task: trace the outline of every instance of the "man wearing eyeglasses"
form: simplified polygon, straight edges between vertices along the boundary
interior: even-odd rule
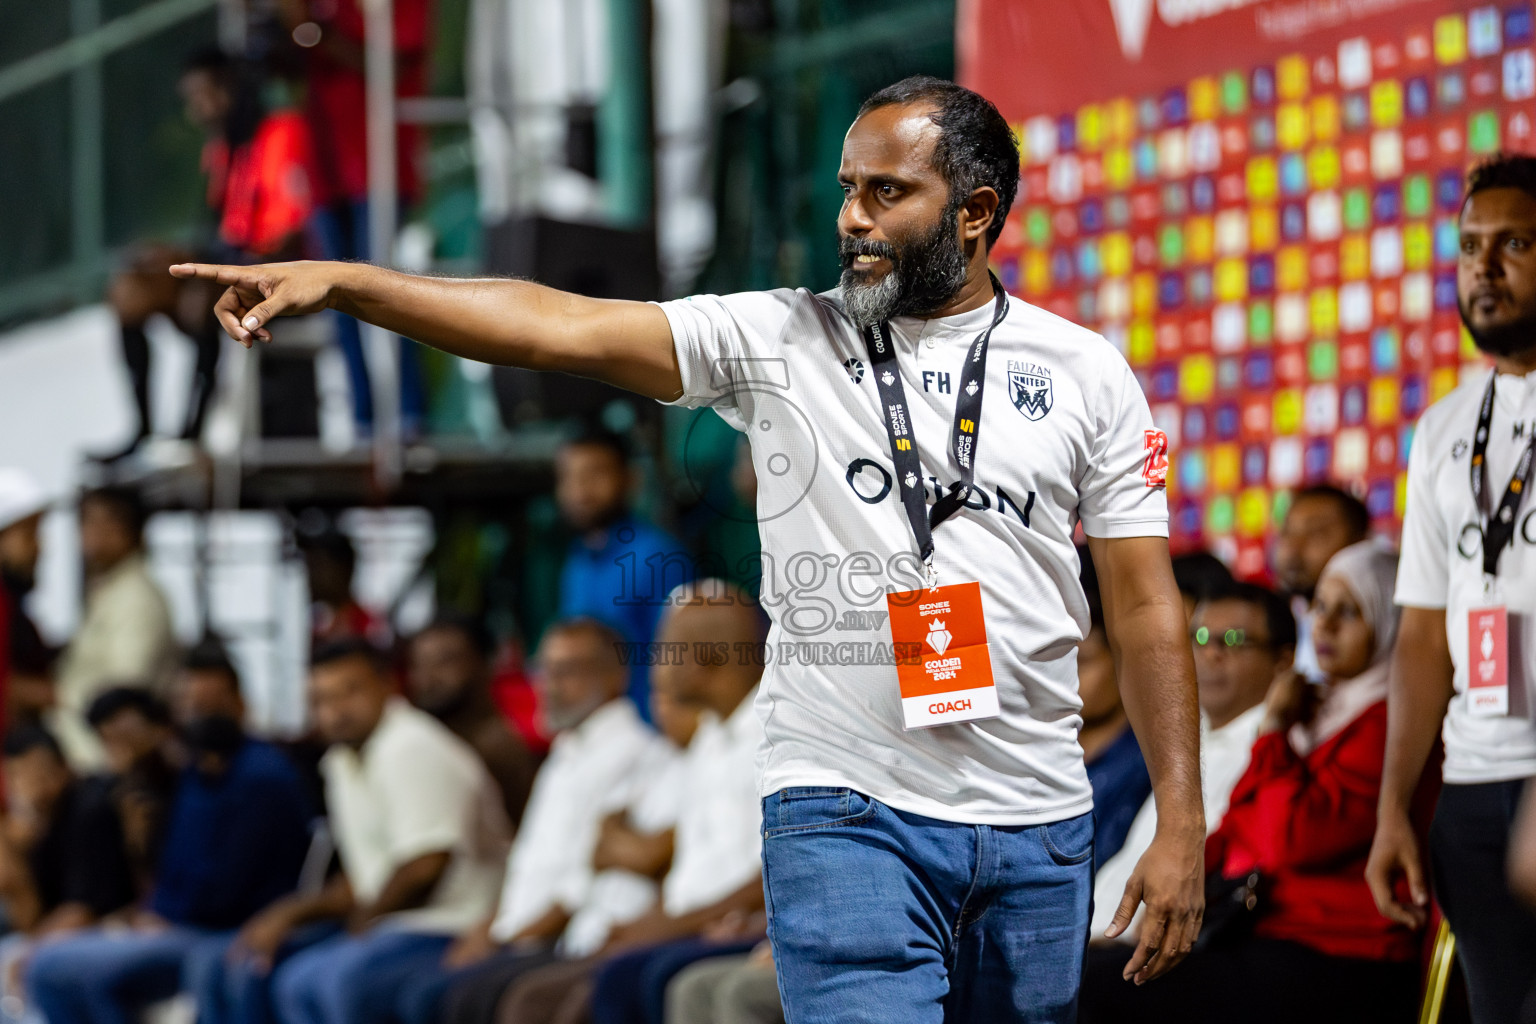
[[[1260,585],[1232,581],[1216,586],[1197,606],[1191,618],[1191,636],[1201,712],[1202,790],[1208,832],[1219,827],[1234,786],[1245,771],[1264,711],[1266,695],[1275,681],[1292,671],[1296,639],[1296,622],[1284,598]],[[1117,901],[1134,866],[1155,834],[1157,816],[1154,802],[1148,799],[1133,820],[1121,851],[1103,863],[1096,872],[1091,937],[1101,939],[1114,914]],[[1138,924],[1134,923],[1118,941],[1133,942]],[[1117,977],[1125,958],[1122,952],[1112,969]],[[1090,973],[1102,954],[1090,953]]]

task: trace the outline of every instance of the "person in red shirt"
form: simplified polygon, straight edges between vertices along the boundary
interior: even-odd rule
[[[263,110],[260,79],[252,70],[215,48],[196,52],[185,64],[178,84],[188,118],[207,134],[201,165],[208,179],[207,203],[217,222],[216,239],[205,253],[238,263],[291,259],[301,254],[304,231],[314,209],[313,158],[309,127],[297,110]],[[173,246],[153,244],[139,247],[109,284],[108,297],[120,324],[123,357],[130,376],[138,417],[137,429],[126,448],[103,458],[110,462],[135,452],[152,431],[149,389],[150,349],[144,325],[156,313],[167,317],[196,345],[196,361],[182,437],[193,442],[199,437],[214,387],[220,347],[218,325],[209,308],[216,291],[202,282],[166,280],[165,262],[189,255]]]
[[[1418,997],[1421,936],[1380,916],[1363,875],[1374,830],[1386,738],[1386,700],[1390,653],[1397,633],[1398,611],[1393,600],[1397,556],[1366,540],[1334,554],[1319,580],[1311,611],[1318,661],[1328,681],[1316,688],[1295,672],[1282,677],[1271,690],[1249,767],[1234,790],[1228,811],[1205,848],[1209,893],[1223,892],[1220,880],[1258,877],[1255,910],[1232,915],[1208,906],[1207,930],[1180,970],[1147,986],[1135,986],[1120,978],[1133,947],[1095,951],[1085,978],[1081,1021],[1288,1022],[1369,1024],[1412,1020]]]
[[[360,0],[277,0],[278,20],[304,52],[303,74],[306,85],[305,115],[317,144],[315,167],[321,197],[313,224],[320,255],[327,259],[369,259],[366,85],[364,53],[365,25]],[[431,21],[431,0],[392,0],[396,96],[403,99],[421,96],[425,90],[426,62]],[[346,360],[359,434],[370,433],[373,415],[370,383],[358,325],[354,319],[336,314],[337,341]],[[425,405],[424,388],[414,343],[402,339],[400,374],[402,428],[408,436],[419,433]],[[402,206],[417,199],[421,184],[417,164],[423,141],[419,127],[402,123],[397,130],[397,185]]]

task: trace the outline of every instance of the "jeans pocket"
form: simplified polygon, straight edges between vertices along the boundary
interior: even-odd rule
[[[873,816],[877,806],[873,800],[846,787],[789,787],[777,792],[766,801],[763,838],[784,834],[826,829],[855,824]]]
[[[1092,857],[1094,835],[1093,816],[1090,812],[1073,818],[1040,826],[1038,832],[1043,846],[1054,862],[1061,866],[1071,866],[1080,864]]]

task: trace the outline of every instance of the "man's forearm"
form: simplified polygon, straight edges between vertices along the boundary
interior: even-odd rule
[[[335,264],[335,282],[329,302],[338,311],[461,357],[494,364],[595,377],[658,399],[678,397],[670,382],[659,390],[654,375],[615,359],[607,344],[592,344],[594,332],[615,343],[631,332],[648,336],[670,330],[660,309],[650,304],[592,299],[526,281],[497,278],[448,278],[411,275],[359,263]]]
[[[376,899],[370,904],[356,908],[359,914],[369,920],[399,911],[418,908],[424,904],[445,873],[452,859],[450,852],[434,852],[417,857],[399,867],[385,883]]]
[[[344,874],[337,873],[317,892],[309,894],[294,893],[279,899],[269,909],[280,912],[291,927],[296,927],[313,922],[339,919],[348,915],[354,907],[354,899],[350,884]]]
[[[1205,833],[1199,761],[1199,715],[1192,658],[1188,644],[1182,604],[1175,593],[1173,601],[1144,601],[1120,615],[1110,635],[1122,700],[1147,764],[1154,790],[1159,827]]]
[[[1454,694],[1453,673],[1446,640],[1443,612],[1406,608],[1392,665],[1387,705],[1388,725],[1379,814],[1406,814],[1443,721],[1449,701]]]

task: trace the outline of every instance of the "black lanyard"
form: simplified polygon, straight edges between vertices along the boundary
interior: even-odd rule
[[[1500,504],[1491,517],[1485,513],[1484,490],[1485,463],[1494,404],[1497,372],[1490,379],[1482,400],[1476,432],[1474,438],[1470,468],[1471,487],[1482,536],[1484,575],[1497,576],[1498,563],[1504,549],[1512,543],[1518,514],[1531,480],[1531,470],[1536,451],[1536,437],[1532,438],[1523,449]]]
[[[1008,297],[994,275],[991,279],[995,295],[994,313],[990,326],[975,339],[963,364],[953,429],[953,448],[962,479],[948,494],[938,496],[931,510],[926,509],[921,480],[922,470],[888,321],[865,327],[863,333],[884,416],[901,499],[928,574],[928,586],[935,585],[932,530],[957,511],[970,496],[974,480],[974,461],[978,446],[988,344],[993,331],[1007,317]]]

